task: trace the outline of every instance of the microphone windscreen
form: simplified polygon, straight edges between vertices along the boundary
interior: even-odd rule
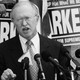
[[[49,62],[49,57],[52,56],[48,53],[50,52],[44,51],[41,53],[41,57],[42,57],[44,61]]]
[[[38,54],[34,55],[35,62],[36,60],[37,62],[37,58],[40,58],[40,54]]]
[[[30,58],[26,57],[22,60],[23,63],[27,63],[28,64],[29,63],[29,59]]]

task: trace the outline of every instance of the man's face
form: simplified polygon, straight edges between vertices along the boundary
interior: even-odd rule
[[[14,17],[13,15],[14,19],[13,21],[15,26],[16,26],[18,33],[22,36],[27,39],[31,39],[36,33],[37,32],[36,27],[38,21],[38,17],[35,11],[32,7],[26,7],[25,5],[23,6],[18,7],[14,10],[13,14],[14,12]]]

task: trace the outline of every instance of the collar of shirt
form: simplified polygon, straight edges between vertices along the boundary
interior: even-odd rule
[[[38,33],[30,40],[32,41],[34,45],[36,50],[35,53],[35,54],[40,53],[40,41]],[[25,44],[27,41],[28,40],[19,35],[19,37],[21,44],[23,52],[25,53],[26,51],[27,46]]]

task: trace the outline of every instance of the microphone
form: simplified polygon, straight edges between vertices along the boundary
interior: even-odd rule
[[[73,59],[69,53],[68,51],[66,53],[65,51],[65,55],[69,58],[70,61],[72,59],[73,61]]]
[[[29,58],[27,57],[25,57],[22,61],[24,71],[26,68],[26,71],[29,67]]]
[[[68,50],[64,47],[62,47],[62,49],[61,53],[66,56],[70,61],[72,58]]]
[[[77,68],[77,62],[78,64],[77,60],[76,60],[70,55],[68,51],[64,53],[66,54],[65,55],[69,58],[70,62],[70,68],[74,70]],[[76,54],[79,54],[80,50],[78,49],[77,51],[76,49],[75,56],[80,57]]]
[[[76,67],[75,60],[70,54],[69,51],[64,48],[63,49],[62,54],[63,52],[65,56],[70,60],[70,64],[69,68],[75,70]]]
[[[43,53],[41,55],[44,61],[46,62],[50,62],[54,65],[61,71],[61,70],[65,71],[69,71],[65,69],[64,70],[63,66],[60,65],[58,60],[55,58],[53,59],[49,52],[45,51],[43,51]]]
[[[71,74],[70,73],[70,71],[66,69],[62,68],[64,67],[60,65],[58,60],[55,58],[53,59],[49,52],[45,51],[44,50],[41,54],[42,57],[45,62],[50,62],[61,72],[59,73],[61,77],[62,75],[65,80],[70,79],[70,77],[67,77],[67,73]]]
[[[39,68],[40,68],[41,72],[43,72],[42,65],[41,67],[40,55],[38,54],[37,53],[34,57],[34,58],[37,63]]]
[[[34,58],[37,63],[39,69],[40,75],[39,73],[39,78],[41,78],[43,80],[45,79],[45,76],[43,70],[41,63],[40,56],[40,54],[36,54],[35,56],[34,54]]]
[[[21,63],[23,64],[24,76],[24,80],[28,80],[28,75],[27,77],[28,72],[27,71],[29,67],[29,58],[27,57],[25,57],[22,61]]]

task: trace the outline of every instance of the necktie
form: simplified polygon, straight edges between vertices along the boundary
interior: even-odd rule
[[[38,78],[38,67],[36,61],[34,59],[34,54],[32,46],[34,44],[30,41],[27,41],[27,50],[29,50],[31,58],[32,63],[33,64],[29,66],[30,73],[32,80],[37,80]]]

